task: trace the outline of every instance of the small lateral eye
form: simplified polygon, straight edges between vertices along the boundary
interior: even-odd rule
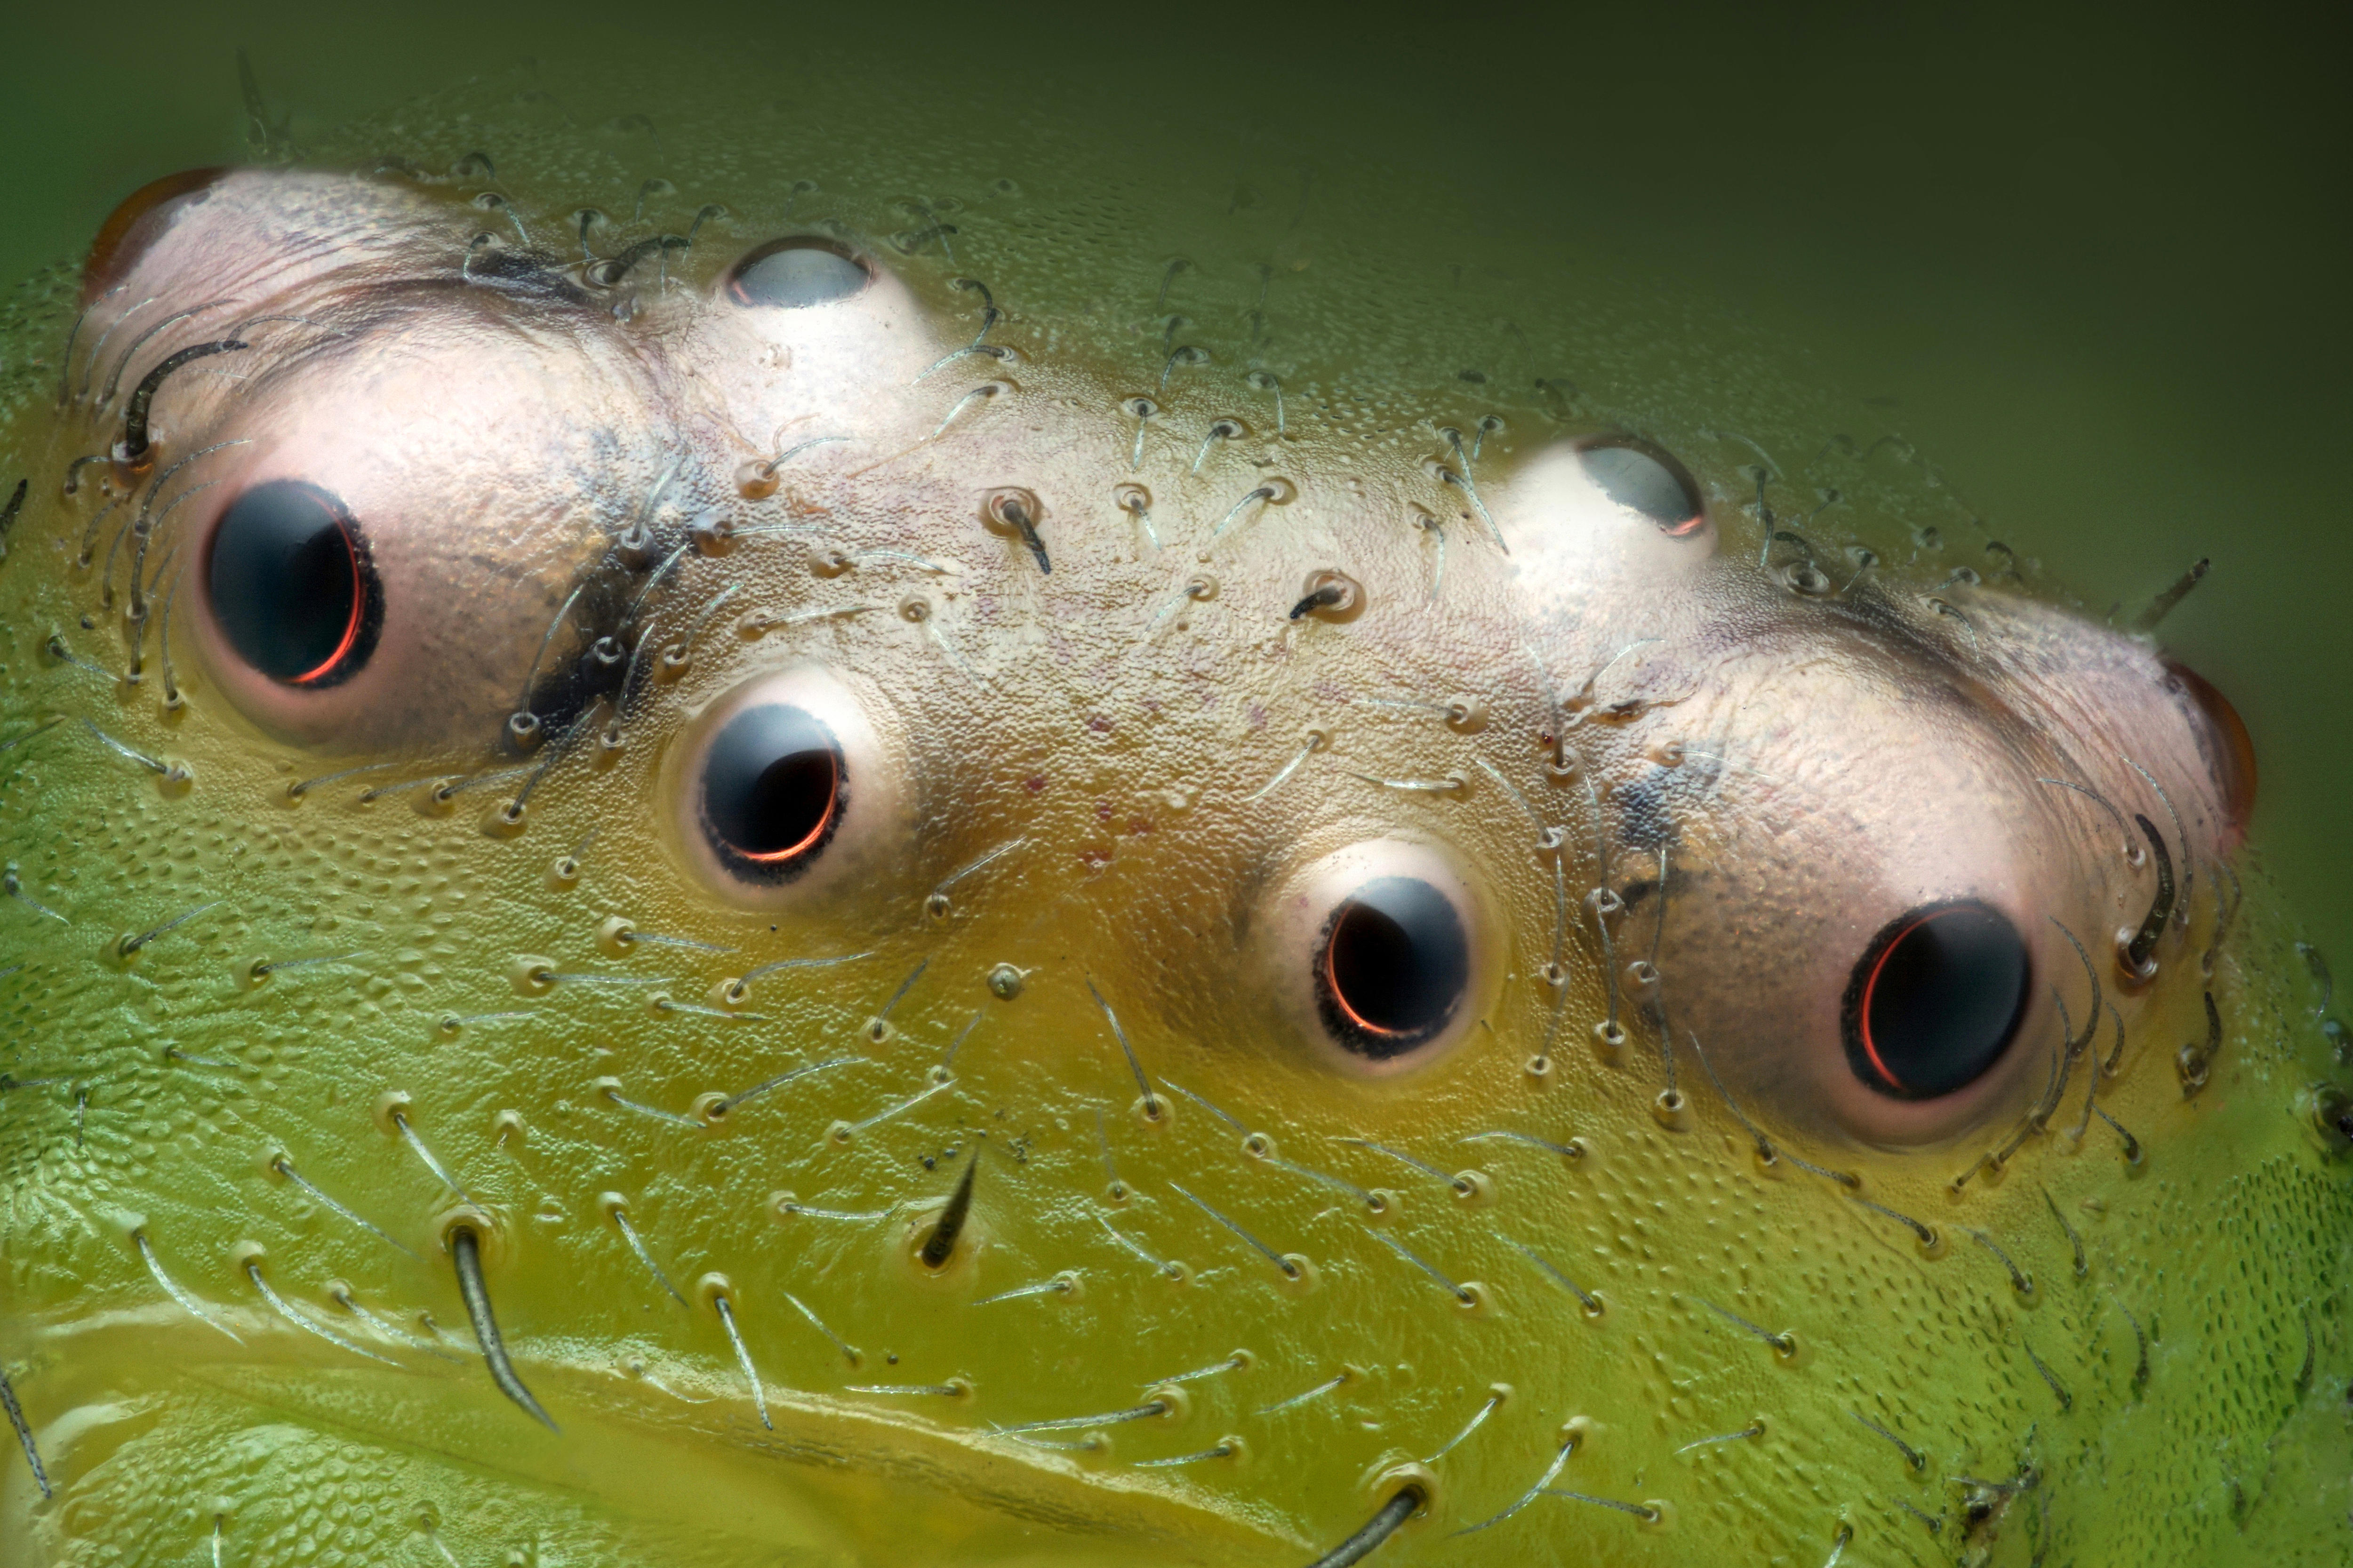
[[[768,242],[747,254],[730,273],[724,286],[728,298],[740,306],[789,309],[803,309],[829,304],[852,297],[866,288],[871,278],[862,263],[828,242],[805,236]]]
[[[729,719],[712,739],[702,763],[700,821],[712,849],[731,872],[746,880],[772,883],[792,880],[810,868],[833,837],[848,803],[848,772],[841,745],[828,725],[802,707],[769,701],[744,709]]]
[[[2242,830],[2252,816],[2257,795],[2258,766],[2251,733],[2234,707],[2220,690],[2186,665],[2167,658],[2168,687],[2178,696],[2192,721],[2193,736],[2200,756],[2216,787],[2226,824],[2231,830]]]
[[[361,527],[337,498],[317,486],[299,480],[271,480],[245,490],[223,512],[209,539],[206,579],[214,617],[232,648],[250,667],[280,683],[312,689],[334,686],[360,671],[373,654],[382,626],[382,593]]]
[[[1591,481],[1618,505],[1641,514],[1669,537],[1683,538],[1698,531],[1706,519],[1694,480],[1677,460],[1661,450],[1623,438],[1592,443],[1579,448],[1579,459]]]
[[[2001,1058],[2019,1031],[2029,1000],[2032,963],[2025,943],[2012,922],[1997,910],[1974,900],[1954,900],[1915,908],[1881,930],[1853,969],[1841,1008],[1841,1030],[1851,1069],[1869,1089],[1905,1101],[1934,1100],[1972,1084]]]
[[[213,185],[232,171],[224,166],[188,169],[152,181],[124,199],[107,218],[93,241],[84,264],[83,303],[94,301],[111,287],[121,283],[153,243],[170,228],[183,212],[201,200]]]
[[[1467,992],[1471,964],[1470,947],[1462,918],[1444,893],[1418,877],[1387,876],[1366,881],[1338,905],[1327,920],[1316,955],[1315,988],[1322,1020],[1334,1039],[1350,1053],[1378,1062],[1398,1057],[1437,1036],[1451,1019]]]

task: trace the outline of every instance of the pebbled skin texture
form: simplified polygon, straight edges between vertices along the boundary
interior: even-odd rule
[[[2225,714],[2148,642],[2085,620],[1909,446],[1784,368],[1796,355],[1577,258],[1524,247],[1392,172],[1247,169],[1104,136],[1083,98],[980,120],[934,87],[845,79],[783,102],[723,63],[492,73],[332,142],[175,187],[17,299],[0,387],[0,496],[28,481],[0,563],[0,1352],[56,1492],[16,1464],[0,1487],[10,1563],[1286,1564],[1313,1561],[1410,1481],[1428,1500],[1377,1563],[2336,1563],[2348,1538],[2347,1074],[2242,823],[2252,780]],[[2026,933],[2036,984],[2018,1045],[1969,1089],[1910,1104],[1863,1089],[1839,1046],[1839,998],[1870,936],[1908,908],[1957,895],[1995,903]],[[362,519],[383,594],[383,641],[350,680],[301,690],[239,667],[194,563],[232,497],[277,477],[327,485]],[[1371,1072],[1323,1032],[1312,984],[1320,922],[1351,885],[1403,869],[1451,892],[1470,934],[1468,992],[1437,1045]],[[733,879],[693,816],[701,748],[745,701],[780,693],[828,719],[849,758],[841,819],[807,874],[770,885]],[[728,268],[781,235],[817,238],[872,270],[853,298],[791,310],[733,303]],[[1690,469],[1704,517],[1672,536],[1597,488],[1578,443],[1631,436]],[[471,1225],[505,1345],[554,1432],[501,1395],[479,1354],[447,1243]],[[2143,982],[2119,965],[2157,885],[2136,813],[2163,837],[2181,895]],[[228,339],[160,384],[146,464],[106,460],[140,381],[170,352]],[[587,118],[667,69],[696,86],[660,123]],[[1451,273],[1385,220],[1404,201],[1430,234],[1480,232],[1481,266]],[[975,1158],[971,1213],[944,1268],[915,1257]],[[1345,601],[1293,614],[1329,573]]]

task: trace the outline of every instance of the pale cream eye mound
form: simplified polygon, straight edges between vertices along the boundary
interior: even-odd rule
[[[767,910],[827,897],[864,868],[876,872],[892,862],[905,841],[903,763],[885,738],[890,717],[876,712],[873,700],[823,667],[806,666],[756,675],[724,690],[697,714],[665,755],[660,787],[672,851],[700,884],[739,907]]]
[[[1263,982],[1306,1054],[1330,1068],[1356,1077],[1385,1078],[1409,1072],[1453,1053],[1488,1006],[1500,967],[1495,952],[1498,927],[1450,853],[1438,847],[1401,837],[1364,841],[1322,856],[1290,876],[1271,901],[1271,919],[1260,955]]]

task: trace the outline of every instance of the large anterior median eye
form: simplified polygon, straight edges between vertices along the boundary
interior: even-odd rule
[[[1335,1040],[1351,1053],[1377,1061],[1389,1060],[1428,1041],[1451,1021],[1463,1001],[1469,979],[1471,952],[1462,919],[1450,900],[1430,884],[1412,877],[1390,876],[1367,880],[1332,911],[1317,963],[1316,984],[1320,1016]]]
[[[822,240],[802,237],[768,242],[747,254],[729,274],[724,288],[727,297],[739,306],[802,309],[833,303],[861,292],[871,280],[867,268],[854,258]]]
[[[782,702],[765,702],[738,710],[712,737],[703,760],[700,785],[702,830],[715,855],[737,875],[754,881],[778,882],[797,878],[812,865],[831,838],[848,805],[849,773],[841,745],[823,721],[803,708]]]
[[[1699,531],[1706,519],[1695,479],[1670,455],[1628,437],[1593,441],[1578,447],[1578,458],[1589,479],[1615,503],[1645,518],[1669,537],[1683,538]]]
[[[1841,1006],[1841,1026],[1850,1067],[1857,1078],[1877,1093],[1905,1100],[1933,1100],[1969,1086],[2000,1061],[2019,1032],[2031,991],[2031,962],[2025,942],[2008,917],[1976,900],[1954,900],[1917,908],[1888,924],[1869,945],[1852,971]]]
[[[223,511],[208,543],[206,578],[214,617],[234,652],[252,668],[285,685],[316,689],[338,684],[364,668],[375,648],[382,624],[382,594],[361,527],[334,496],[315,485],[295,480],[271,480],[245,490]]]

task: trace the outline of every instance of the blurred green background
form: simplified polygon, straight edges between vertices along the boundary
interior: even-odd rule
[[[1114,7],[575,5],[534,12],[433,3],[339,8],[301,4],[19,5],[0,103],[9,217],[0,227],[0,280],[75,252],[119,197],[154,174],[242,153],[233,49],[248,47],[273,104],[313,121],[344,120],[459,77],[568,46],[591,20],[612,37],[691,38],[784,66],[818,48],[883,51],[914,81],[955,79],[1033,100],[1074,79],[1124,88],[1130,116],[1105,135],[1148,138],[1171,105],[1443,174],[1493,222],[1562,233],[1718,301],[1810,350],[1825,380],[1872,398],[2000,530],[2098,606],[2141,604],[2201,554],[2215,571],[2163,627],[2168,644],[2233,698],[2256,734],[2263,777],[2257,836],[2314,938],[2353,975],[2353,846],[2340,784],[2353,761],[2353,669],[2339,614],[2353,580],[2353,536],[2336,490],[2348,452],[2348,119],[2337,41],[2303,11],[2119,9],[2114,14],[1725,5],[1583,12],[1572,7],[1430,6],[1391,20],[1360,7],[1219,7],[1122,2]]]

